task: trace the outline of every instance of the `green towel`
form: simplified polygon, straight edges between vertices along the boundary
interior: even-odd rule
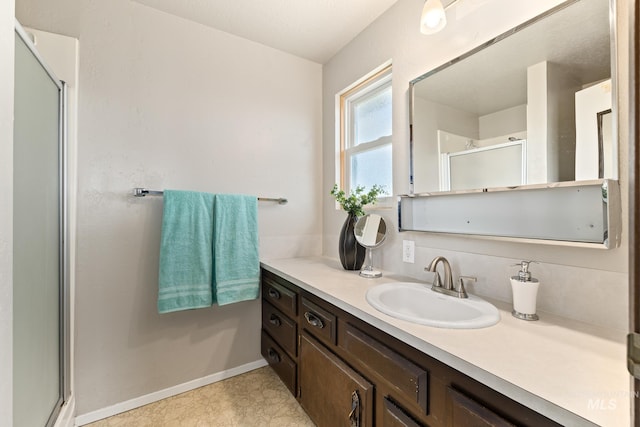
[[[232,195],[223,194],[215,196],[214,215],[214,302],[223,305],[258,298],[259,292],[259,270],[257,211],[257,200],[256,196]]]
[[[213,256],[212,252],[214,194],[185,191],[165,190],[164,195],[163,215],[161,237],[159,277],[158,312],[163,313],[212,306],[212,288]]]

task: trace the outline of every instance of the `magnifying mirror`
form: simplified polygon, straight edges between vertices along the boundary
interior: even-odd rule
[[[365,265],[360,272],[360,276],[371,278],[381,277],[382,273],[372,267],[372,249],[380,246],[385,240],[387,230],[385,221],[380,215],[374,214],[368,214],[358,219],[355,225],[354,231],[355,237],[358,243],[367,249],[367,256]]]

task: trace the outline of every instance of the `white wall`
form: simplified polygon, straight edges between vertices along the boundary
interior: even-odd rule
[[[12,425],[13,415],[13,400],[12,396],[13,386],[13,312],[12,308],[13,282],[12,276],[13,266],[13,129],[14,91],[13,87],[14,77],[14,1],[0,2],[0,56],[2,63],[0,70],[0,420],[8,425]]]
[[[135,199],[129,195],[132,187],[170,188],[239,193],[289,198],[289,205],[259,204],[260,249],[262,258],[321,254],[321,187],[321,65],[124,0],[106,2],[19,0],[15,10],[20,21],[32,27],[80,38],[78,158],[78,202],[76,316],[76,385],[77,413],[81,415],[169,387],[259,360],[260,305],[258,301],[162,315],[156,313],[158,257],[162,198]]]
[[[609,251],[493,241],[479,238],[410,232],[398,233],[393,228],[384,246],[374,254],[375,262],[390,271],[423,280],[432,279],[422,269],[435,255],[443,255],[452,261],[454,273],[478,276],[478,283],[470,287],[472,292],[508,301],[512,300],[508,278],[518,270],[511,265],[523,259],[538,260],[540,264],[532,266],[532,271],[541,281],[538,304],[540,311],[552,312],[582,321],[626,330],[628,320],[627,293],[628,250],[627,235],[627,133],[620,132],[620,174],[622,202],[623,237],[621,247]],[[329,192],[334,183],[335,115],[334,94],[388,59],[393,59],[393,130],[394,194],[409,193],[408,94],[409,81],[557,4],[558,0],[531,1],[521,0],[497,0],[466,5],[465,14],[455,15],[464,2],[448,11],[448,25],[442,32],[429,36],[420,35],[418,24],[423,0],[399,0],[396,4],[346,46],[324,66],[323,102],[324,168],[323,191],[324,241],[323,250],[325,255],[336,257],[338,234],[346,213],[336,210]],[[618,6],[620,54],[619,72],[624,78],[627,68],[627,0],[622,0]],[[620,130],[628,127],[627,87],[623,77],[619,86]],[[402,239],[416,241],[416,264],[402,263]],[[395,210],[378,210],[388,222],[397,228],[397,214]]]
[[[566,70],[557,64],[544,61],[527,68],[527,121],[529,129],[527,149],[528,160],[533,167],[528,168],[528,183],[532,184],[574,180],[575,176],[574,170],[575,148],[575,94],[581,87],[580,82]]]
[[[527,130],[527,117],[526,113],[527,105],[519,105],[479,117],[480,139],[486,139],[503,136],[518,136],[516,134]]]

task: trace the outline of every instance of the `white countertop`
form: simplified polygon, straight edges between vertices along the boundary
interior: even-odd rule
[[[626,345],[624,331],[611,331],[546,313],[539,313],[540,321],[529,322],[513,318],[509,304],[485,298],[500,310],[501,320],[497,325],[481,329],[441,329],[412,323],[391,317],[376,310],[367,303],[365,296],[368,289],[378,284],[396,281],[419,281],[389,274],[377,279],[361,278],[357,272],[344,271],[337,260],[317,257],[273,260],[262,260],[263,268],[280,275],[293,283],[393,336],[555,421],[568,426],[589,425],[589,421],[597,425],[621,427],[630,426],[630,377],[626,369]]]

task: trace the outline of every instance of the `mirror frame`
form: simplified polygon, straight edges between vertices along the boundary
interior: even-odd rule
[[[409,194],[415,196],[422,194],[455,194],[478,191],[478,189],[457,191],[434,191],[419,193],[415,193],[414,138],[415,94],[415,85],[426,78],[447,68],[479,52],[555,13],[576,3],[583,0],[566,0],[558,5],[518,25],[486,42],[481,44],[461,55],[409,81]],[[619,174],[618,104],[617,83],[618,76],[617,67],[618,60],[616,13],[616,0],[607,0],[609,5],[610,51],[610,57],[612,105],[612,132],[614,136],[613,145],[615,153],[613,157],[613,176],[607,178],[610,180],[618,180]],[[524,189],[537,187],[541,184],[527,184],[514,187],[507,187],[511,189]],[[557,182],[551,182],[546,185],[557,184]],[[566,182],[581,182],[576,180]]]

